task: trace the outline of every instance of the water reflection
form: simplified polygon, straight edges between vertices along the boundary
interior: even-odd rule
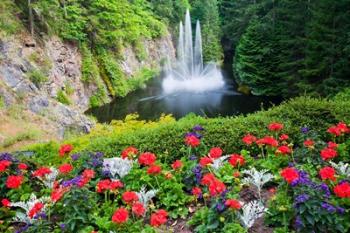
[[[216,91],[201,93],[180,93],[168,95],[164,95],[161,90],[161,79],[158,78],[151,81],[145,89],[138,90],[130,94],[123,98],[117,98],[109,104],[96,108],[90,109],[87,113],[95,116],[99,122],[109,122],[114,119],[124,119],[127,114],[134,113],[138,113],[141,119],[157,119],[162,113],[173,114],[174,117],[179,118],[184,116],[191,112],[200,115],[209,117],[224,116],[230,116],[251,113],[261,109],[261,106],[267,107],[281,102],[280,98],[249,96],[243,95],[234,91],[233,85],[229,84],[223,89]]]

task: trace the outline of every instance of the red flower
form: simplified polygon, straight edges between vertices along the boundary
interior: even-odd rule
[[[232,209],[239,210],[241,207],[241,205],[239,201],[234,199],[228,199],[227,201],[226,199],[225,205]]]
[[[207,185],[208,186],[213,183],[214,183],[215,178],[216,179],[215,175],[211,173],[208,173],[204,175],[201,181],[202,186],[203,185]]]
[[[2,199],[2,201],[1,202],[4,207],[11,207],[11,202],[7,199]]]
[[[284,145],[279,147],[278,148],[276,152],[278,153],[282,153],[280,154],[286,155],[291,153],[291,149],[287,146]]]
[[[170,172],[166,172],[165,175],[166,180],[167,179],[171,179],[173,176]]]
[[[202,157],[199,162],[199,164],[203,167],[204,167],[212,163],[213,163],[213,159],[209,157]]]
[[[4,172],[11,164],[11,162],[6,160],[1,160],[0,163],[0,172]]]
[[[330,141],[329,143],[328,141],[328,148],[332,149],[336,149],[338,146],[339,145],[335,143]]]
[[[118,180],[114,181],[111,181],[110,186],[110,190],[112,190],[112,191],[118,188],[122,188],[124,186],[122,182]]]
[[[269,123],[268,129],[271,131],[279,131],[283,129],[284,125],[280,123],[274,122],[270,124]]]
[[[209,185],[209,191],[211,196],[216,196],[220,194],[226,190],[226,187],[224,183],[217,179],[215,179],[212,184]]]
[[[282,141],[284,141],[289,139],[289,136],[287,134],[283,134],[278,138]]]
[[[281,172],[281,176],[289,183],[290,183],[299,178],[299,174],[297,170],[293,168],[289,167],[284,169]]]
[[[335,136],[340,136],[342,133],[340,129],[336,126],[331,126],[333,127],[328,128],[327,132],[334,135]]]
[[[201,196],[202,192],[202,191],[199,187],[196,187],[192,188],[192,192],[191,190],[192,195],[196,196],[198,198]]]
[[[65,193],[69,191],[70,188],[68,187],[60,187],[55,189],[54,189],[51,194],[51,201],[55,203],[56,202],[62,198]]]
[[[89,169],[85,169],[83,172],[82,177],[83,175],[83,178],[91,179],[94,178],[95,173],[94,170]]]
[[[33,172],[32,176],[37,177],[43,177],[43,176],[51,173],[52,171],[51,172],[50,168],[46,167],[42,167]]]
[[[123,223],[127,221],[129,216],[128,211],[124,208],[120,208],[118,209],[114,212],[114,213],[112,217],[112,221],[119,224]]]
[[[254,136],[250,134],[245,135],[242,139],[242,140],[246,145],[250,145],[258,139]]]
[[[222,149],[218,147],[215,147],[211,149],[209,153],[210,157],[214,159],[216,159],[220,157],[221,157],[222,153],[223,153]]]
[[[196,147],[200,145],[200,140],[196,137],[194,135],[190,135],[185,137],[185,141],[186,145],[193,147]]]
[[[176,162],[175,160],[171,166],[174,170],[176,170],[182,167],[183,165],[183,164],[180,160],[176,160]]]
[[[344,182],[340,184],[339,184],[334,187],[334,190],[333,190],[336,195],[337,196],[341,198],[350,198],[350,184],[348,182]]]
[[[25,163],[22,163],[18,164],[18,169],[23,170],[27,170],[28,168],[28,167]]]
[[[150,224],[155,227],[157,227],[167,222],[167,218],[168,214],[166,211],[161,209],[162,210],[158,210],[155,214],[154,212],[151,216]]]
[[[73,170],[73,166],[70,164],[64,164],[62,165],[58,168],[60,172],[60,173],[65,174],[69,173]]]
[[[128,147],[122,151],[121,156],[123,159],[131,157],[135,157],[133,156],[138,154],[138,150],[134,147],[130,146],[131,147]]]
[[[161,171],[161,167],[157,165],[152,165],[148,168],[147,173],[150,174],[159,174]]]
[[[335,176],[334,178],[335,173],[335,169],[332,167],[331,167],[327,166],[329,167],[325,167],[321,169],[320,168],[319,174],[322,180],[324,180],[328,179],[334,181],[335,181]]]
[[[80,187],[86,186],[84,185],[86,184],[94,177],[95,173],[93,170],[89,169],[85,169],[82,174],[82,177],[78,184],[79,188]]]
[[[238,154],[232,154],[229,160],[229,163],[234,167],[239,166],[237,165],[242,166],[245,164],[245,160],[244,157]]]
[[[70,153],[73,149],[73,146],[69,144],[64,144],[66,145],[61,145],[60,149],[59,150],[59,154],[61,157],[65,155],[66,154]]]
[[[333,150],[335,149],[327,148],[323,148],[325,149],[321,150],[321,156],[323,160],[326,160],[331,159],[337,156],[337,151]]]
[[[233,174],[234,177],[236,178],[240,177],[240,172],[239,171],[235,171]]]
[[[303,144],[304,144],[305,147],[312,148],[314,146],[315,142],[313,140],[309,139],[305,140]]]
[[[22,183],[24,179],[24,177],[22,176],[18,176],[12,175],[7,178],[6,183],[7,188],[14,189],[15,189],[19,188]]]
[[[29,218],[33,218],[39,211],[40,213],[40,211],[44,206],[45,205],[39,202],[37,203],[30,209],[28,214]]]
[[[143,153],[139,156],[138,161],[140,165],[143,165],[148,166],[153,164],[156,160],[156,155],[152,153],[148,152],[144,152],[146,153]]]
[[[332,126],[326,131],[329,132],[331,134],[333,134],[335,136],[340,136],[346,133],[349,133],[350,132],[350,128],[348,128],[348,127],[345,123],[341,122],[334,126]]]
[[[127,203],[128,204],[129,204],[139,201],[139,199],[138,195],[134,192],[130,191],[127,191],[123,193],[122,197],[123,201]]]
[[[256,141],[256,142],[259,146],[262,145],[268,145],[273,147],[277,147],[278,145],[278,141],[272,137],[270,136],[265,136],[265,137]]]
[[[276,192],[276,188],[274,187],[270,187],[272,188],[268,189],[269,192],[273,194],[277,193]]]
[[[97,184],[97,192],[100,193],[101,193],[106,190],[109,190],[110,188],[111,181],[108,179],[104,179],[106,180],[100,180]]]
[[[134,203],[132,207],[132,212],[137,216],[143,216],[146,210],[142,203],[136,202],[138,203]]]

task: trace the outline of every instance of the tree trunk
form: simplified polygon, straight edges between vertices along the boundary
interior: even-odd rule
[[[33,13],[31,4],[31,0],[28,0],[28,4],[29,16],[29,26],[30,32],[33,37],[34,34],[34,24]]]

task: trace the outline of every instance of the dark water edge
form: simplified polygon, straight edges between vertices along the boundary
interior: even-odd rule
[[[90,109],[85,113],[96,117],[100,123],[108,123],[115,119],[119,120],[124,119],[127,114],[138,113],[140,119],[147,120],[153,120],[157,119],[163,114],[171,114],[177,119],[185,116],[190,113],[194,113],[205,117],[232,116],[251,113],[279,104],[283,99],[279,97],[271,97],[244,95],[236,91],[237,86],[232,79],[226,79],[227,84],[225,88],[213,92],[199,93],[179,93],[167,96],[163,95],[161,85],[162,79],[158,77],[149,81],[145,88],[129,93],[126,97],[114,99],[111,103],[95,108]],[[231,75],[226,73],[226,77]]]

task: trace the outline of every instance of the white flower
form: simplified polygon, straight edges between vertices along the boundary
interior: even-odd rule
[[[104,159],[103,164],[103,169],[109,171],[114,179],[117,179],[116,175],[120,176],[119,177],[119,178],[123,178],[125,176],[129,173],[133,166],[133,161],[126,158],[127,159],[123,159],[119,157],[115,157],[117,158],[112,158]]]
[[[241,214],[239,211],[238,216],[243,226],[248,229],[252,227],[256,219],[260,218],[267,210],[261,201],[254,200],[242,206],[242,212]]]

